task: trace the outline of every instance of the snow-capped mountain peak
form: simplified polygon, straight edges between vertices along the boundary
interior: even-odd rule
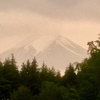
[[[40,37],[35,41],[30,44],[31,45],[38,51],[36,52],[40,52],[45,49],[49,47],[48,46],[55,40],[55,37],[49,36],[44,36]]]
[[[13,53],[19,65],[23,62],[27,60],[28,59],[32,60],[34,56],[35,56],[37,60],[39,65],[41,65],[45,60],[45,62],[49,67],[53,66],[57,69],[62,70],[64,70],[66,66],[70,63],[73,63],[74,62],[83,60],[87,55],[86,50],[80,46],[69,39],[60,35],[58,36],[47,35],[43,36],[35,36],[29,37],[25,40],[23,41],[13,48],[12,48],[1,54],[0,53],[0,58],[3,59],[7,58],[8,57]]]
[[[59,43],[63,45],[64,45],[68,44],[74,48],[76,48],[72,45],[71,44],[68,38],[64,37],[60,35],[56,38],[56,39],[58,43],[59,45]]]

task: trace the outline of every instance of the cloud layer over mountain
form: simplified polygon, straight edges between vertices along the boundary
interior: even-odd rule
[[[74,20],[79,19],[87,19],[98,20],[100,17],[100,13],[99,15],[100,9],[100,1],[98,0],[87,0],[89,1],[85,0],[43,0],[39,1],[35,0],[1,0],[0,3],[0,11],[4,11],[13,10],[17,9],[25,11],[33,12],[44,15],[50,17],[59,18],[64,19],[62,18]],[[74,18],[73,16],[74,14]]]
[[[0,41],[1,39],[0,48],[0,52],[5,51],[5,50],[14,46],[19,42],[28,37],[35,34],[42,35],[47,34],[51,34],[53,35],[58,34],[62,34],[66,36],[67,38],[67,36],[76,42],[85,47],[86,47],[86,43],[90,40],[94,39],[100,32],[100,21],[99,23],[100,15],[100,0],[55,0],[39,0],[41,1],[33,0],[0,0]]]

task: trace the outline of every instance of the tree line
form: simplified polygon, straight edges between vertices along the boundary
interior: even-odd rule
[[[4,63],[0,61],[0,100],[100,100],[100,37],[98,40],[94,41],[88,42],[89,47],[88,49],[89,57],[84,59],[81,63],[79,63],[69,64],[65,71],[64,75],[62,76],[60,73],[60,71],[56,71],[53,67],[51,68],[49,68],[44,62],[41,67],[38,66],[37,61],[34,56],[33,61],[27,60],[25,64],[24,62],[22,65],[21,70],[18,70],[18,67],[15,60],[14,56],[12,55],[11,59],[5,59]]]

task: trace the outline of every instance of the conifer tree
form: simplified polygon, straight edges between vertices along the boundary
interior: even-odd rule
[[[65,87],[70,87],[71,85],[71,87],[75,85],[76,85],[76,76],[74,68],[72,64],[70,64],[68,68],[68,70],[67,68],[63,77],[63,82],[62,82]]]

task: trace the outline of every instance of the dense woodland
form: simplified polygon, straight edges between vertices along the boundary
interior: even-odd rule
[[[98,40],[90,42],[88,42],[89,47],[88,51],[89,57],[85,59],[80,63],[69,64],[63,76],[60,73],[60,71],[55,71],[55,69],[53,68],[49,68],[44,62],[43,64],[40,68],[40,65],[39,67],[37,61],[34,56],[32,61],[27,60],[27,62],[22,64],[21,70],[18,70],[18,67],[15,60],[13,54],[11,59],[7,58],[4,62],[0,62],[0,100],[100,100],[100,37]]]

